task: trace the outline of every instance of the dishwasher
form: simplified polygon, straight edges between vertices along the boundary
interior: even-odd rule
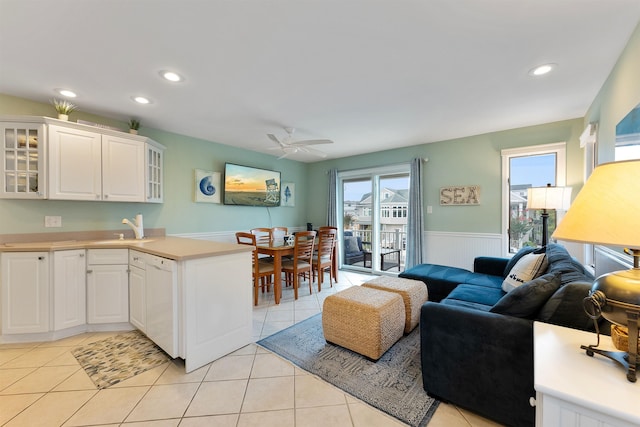
[[[178,357],[178,308],[177,285],[177,265],[176,261],[152,255],[147,254],[146,259],[146,335],[173,358]]]

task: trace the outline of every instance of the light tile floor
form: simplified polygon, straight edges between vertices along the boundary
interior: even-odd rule
[[[106,389],[97,390],[70,352],[76,346],[111,336],[117,333],[89,333],[53,342],[0,345],[0,426],[145,426],[149,427],[244,426],[310,427],[314,426],[351,427],[404,426],[400,422],[350,396],[339,389],[296,367],[287,361],[253,344],[247,346],[189,374],[184,374],[184,365],[177,359]],[[292,289],[284,289],[281,305],[275,306],[271,292],[260,296],[260,304],[254,308],[253,339],[258,340],[320,312],[325,297],[342,289],[363,283],[369,276],[350,272],[340,272],[339,283],[330,288],[327,281],[319,293],[315,287],[310,295],[306,284],[300,289],[299,299],[294,302]],[[476,415],[447,404],[440,404],[428,427],[481,427],[498,425]]]

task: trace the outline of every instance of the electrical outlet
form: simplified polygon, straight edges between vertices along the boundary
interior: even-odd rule
[[[433,210],[432,206],[428,205],[430,206],[427,206],[427,214],[432,214]]]
[[[62,227],[62,223],[61,216],[45,216],[45,227],[49,228],[51,227],[55,227],[57,228]]]

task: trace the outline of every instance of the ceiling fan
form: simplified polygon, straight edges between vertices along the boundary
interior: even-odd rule
[[[284,130],[288,133],[282,140],[272,134],[267,134],[268,137],[277,144],[277,147],[272,147],[268,149],[276,150],[280,149],[283,153],[278,159],[284,158],[292,154],[299,153],[306,153],[320,157],[325,158],[327,154],[309,146],[313,145],[330,144],[334,142],[327,139],[309,140],[293,141],[293,135],[295,132],[295,128],[288,127]]]

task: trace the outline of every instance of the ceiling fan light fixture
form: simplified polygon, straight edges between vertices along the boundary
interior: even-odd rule
[[[552,71],[557,67],[557,64],[551,63],[546,64],[540,65],[530,70],[528,74],[531,76],[536,77],[542,76],[548,74]]]

